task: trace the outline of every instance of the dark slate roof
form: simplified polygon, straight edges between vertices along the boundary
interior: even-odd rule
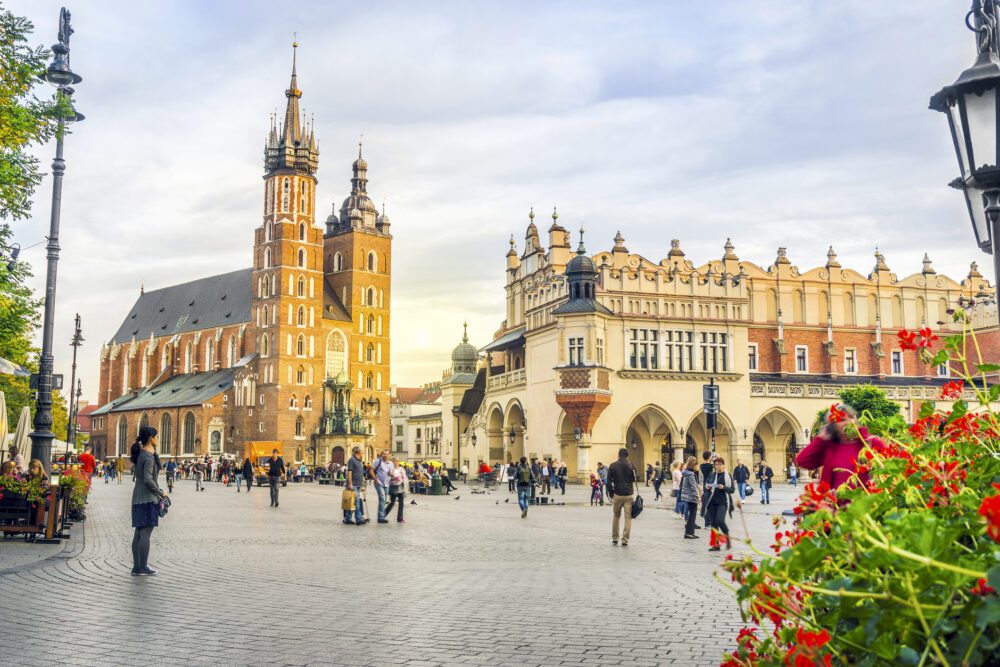
[[[614,314],[606,306],[593,299],[587,299],[579,298],[568,301],[552,310],[553,315],[571,314],[580,313],[593,313],[595,312],[610,315]]]
[[[749,378],[751,382],[768,382],[798,384],[829,384],[850,386],[868,384],[879,386],[942,386],[947,382],[954,379],[949,377],[928,379],[923,377],[905,376],[887,376],[883,378],[876,376],[854,375],[840,375],[836,376],[789,373],[784,375],[775,373],[750,373]]]
[[[464,392],[462,398],[461,403],[458,409],[459,413],[470,415],[474,415],[479,409],[484,399],[486,386],[486,369],[482,369],[478,371],[473,387]]]
[[[129,395],[115,400],[90,415],[137,410],[158,409],[199,405],[214,398],[232,387],[234,375],[238,367],[233,367],[211,372],[179,375],[151,389],[139,392],[137,396]]]
[[[251,269],[247,268],[146,292],[139,297],[111,341],[120,344],[136,339],[149,338],[151,334],[157,337],[249,321],[252,286]]]
[[[323,318],[337,321],[352,322],[352,318],[336,293],[329,280],[324,279],[324,299]]]
[[[507,349],[511,347],[522,345],[524,340],[525,327],[523,326],[510,331],[479,350],[479,352],[484,352]]]

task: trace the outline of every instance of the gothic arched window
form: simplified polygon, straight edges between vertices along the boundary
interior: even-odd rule
[[[159,435],[159,450],[168,454],[171,450],[172,444],[172,424],[170,415],[168,413],[164,413],[161,419]]]
[[[300,223],[299,228],[299,240],[304,241],[306,240],[306,227],[304,223]]]
[[[265,248],[264,253],[263,268],[270,268],[271,264],[271,253],[270,248]]]
[[[304,249],[298,249],[298,267],[305,267],[306,260],[305,259],[306,255]]]
[[[301,297],[305,296],[305,282],[304,277],[300,276],[298,280],[297,287],[297,296]]]
[[[273,227],[272,222],[268,221],[265,226],[265,241],[271,241],[273,237]]]
[[[299,334],[296,345],[296,354],[299,356],[305,356],[305,337],[301,334]]]
[[[290,178],[285,178],[283,184],[282,209],[283,212],[288,212],[289,208],[290,182]]]
[[[374,360],[374,347],[370,342],[366,348],[366,361],[371,364]]]
[[[338,331],[333,331],[328,335],[326,350],[326,378],[335,378],[345,367],[346,342],[343,334]]]
[[[236,356],[236,341],[235,336],[231,335],[229,339],[229,346],[227,364],[228,367],[233,367],[237,361]]]
[[[306,395],[304,399],[304,408],[307,409],[311,409],[312,405],[312,400],[310,396]]]
[[[343,270],[343,257],[340,252],[336,252],[334,256],[333,265],[333,270],[338,272]]]
[[[116,444],[118,456],[129,454],[128,429],[128,425],[125,416],[121,416],[118,421],[117,442]]]
[[[295,424],[295,436],[303,436],[303,420],[301,416],[296,419]]]
[[[184,418],[183,433],[183,454],[195,454],[195,418],[192,412],[188,412]]]
[[[305,310],[304,306],[299,306],[297,313],[297,324],[300,326],[305,326]]]
[[[377,271],[377,257],[375,251],[370,251],[367,258],[368,266],[368,270],[372,272]]]
[[[205,356],[205,366],[203,370],[211,372],[210,371],[214,370],[214,340],[210,338],[206,341]]]
[[[299,365],[296,371],[296,383],[300,385],[305,384],[305,370],[303,366]]]

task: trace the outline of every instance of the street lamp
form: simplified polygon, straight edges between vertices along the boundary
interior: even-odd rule
[[[578,426],[574,428],[573,434],[576,441],[578,445],[582,438],[583,432]]]
[[[52,46],[54,58],[41,78],[57,87],[57,99],[60,105],[68,105],[68,111],[59,115],[56,136],[56,155],[52,164],[53,184],[50,229],[47,245],[47,269],[42,344],[39,366],[36,412],[33,423],[34,431],[28,436],[32,439],[31,457],[41,460],[47,473],[51,473],[51,446],[54,435],[52,431],[53,341],[57,268],[60,247],[58,243],[60,216],[62,181],[65,168],[63,156],[63,141],[66,123],[83,120],[83,116],[72,107],[72,89],[69,84],[78,84],[82,79],[71,70],[69,58],[69,40],[73,31],[70,25],[70,13],[63,7],[60,12],[58,43]]]
[[[975,63],[961,74],[953,84],[946,86],[930,98],[930,109],[946,114],[953,143],[961,175],[950,184],[963,192],[977,243],[982,250],[993,255],[996,280],[1000,284],[1000,154],[1000,50],[997,33],[1000,10],[997,0],[973,0],[971,9],[966,16],[966,26],[977,34],[978,55]]]
[[[70,443],[72,442],[75,449],[75,435],[76,431],[75,412],[78,408],[78,400],[74,402],[74,390],[77,383],[76,378],[76,362],[77,352],[83,341],[80,315],[76,313],[75,320],[75,328],[73,337],[70,344],[73,348],[73,356],[68,408],[69,422],[67,428],[67,436],[66,449],[63,467],[64,472],[69,464],[69,457]],[[82,387],[78,389],[78,393],[82,393]]]
[[[477,442],[477,437],[475,433],[473,433],[470,438],[472,446],[475,447]]]
[[[511,426],[509,433],[509,441],[511,445],[513,445],[515,441],[516,437],[516,433],[513,426]]]

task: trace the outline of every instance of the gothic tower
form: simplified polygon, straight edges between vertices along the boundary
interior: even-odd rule
[[[287,461],[294,458],[288,447],[305,449],[322,413],[319,386],[323,379],[325,342],[322,327],[323,301],[322,230],[314,226],[316,175],[319,153],[311,125],[307,126],[300,119],[295,53],[298,44],[293,44],[293,65],[284,118],[279,127],[274,117],[265,146],[263,223],[255,231],[250,331],[258,354],[255,382],[257,389],[253,406],[257,413],[249,419],[247,439],[284,441]],[[317,409],[303,411],[298,408],[311,408],[314,402]]]
[[[389,394],[391,267],[391,247],[390,220],[383,210],[381,216],[367,194],[367,163],[362,156],[359,143],[358,159],[354,162],[351,192],[342,205],[339,220],[334,213],[328,218],[324,244],[324,267],[328,283],[351,316],[353,333],[348,353],[351,383],[355,386],[351,396],[355,406],[368,414],[375,436],[371,444],[375,450],[390,448]]]

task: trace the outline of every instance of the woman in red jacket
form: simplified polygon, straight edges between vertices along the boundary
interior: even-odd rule
[[[864,426],[858,426],[856,412],[847,404],[837,404],[830,408],[824,418],[825,425],[820,432],[796,458],[796,464],[801,468],[812,470],[821,469],[820,482],[825,482],[835,491],[857,472],[857,459],[861,451],[868,445],[879,446],[884,445],[878,438],[869,435]],[[860,477],[862,482],[866,481],[867,475],[863,473]]]

